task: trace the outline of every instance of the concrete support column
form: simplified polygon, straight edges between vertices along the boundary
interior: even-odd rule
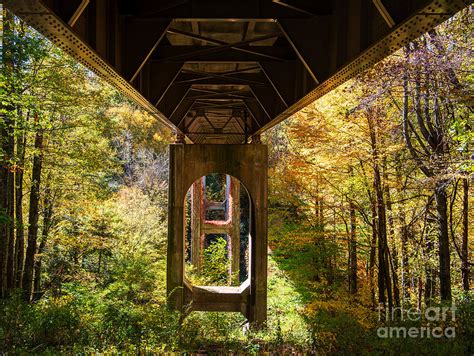
[[[232,279],[233,285],[238,282],[239,278],[240,262],[240,185],[238,180],[226,174],[226,192],[225,190],[226,215],[223,220],[209,221],[206,220],[206,211],[213,205],[219,204],[222,202],[208,202],[206,198],[206,193],[205,177],[202,177],[193,183],[191,190],[191,261],[196,270],[200,271],[203,257],[204,241],[205,234],[216,234],[225,233],[228,237],[228,253],[231,264],[229,274]]]
[[[230,216],[231,223],[230,224],[230,233],[228,234],[230,242],[231,274],[234,283],[238,282],[240,277],[239,275],[240,267],[240,185],[238,180],[233,177],[231,177],[228,179],[230,187],[228,197],[227,199],[229,207],[228,208]]]
[[[202,236],[201,225],[203,220],[204,214],[203,209],[203,200],[204,182],[202,178],[195,182],[192,186],[191,209],[191,261],[198,272],[201,268],[203,240],[204,236]]]
[[[240,311],[252,322],[259,324],[266,322],[267,312],[267,171],[268,155],[266,146],[255,143],[251,145],[194,145],[174,144],[170,146],[169,202],[167,276],[167,287],[169,306],[181,311]],[[212,173],[225,173],[239,180],[230,184],[230,196],[235,198],[228,208],[236,220],[240,208],[237,204],[239,181],[246,187],[250,196],[251,208],[251,224],[249,240],[250,258],[249,279],[239,287],[216,287],[194,286],[184,277],[184,233],[185,217],[184,204],[187,191],[196,180]],[[240,246],[236,244],[230,247],[234,257],[240,256]],[[229,235],[237,234],[237,221],[230,230],[226,230]],[[239,263],[235,258],[232,268],[236,269]],[[201,231],[208,227],[201,223]]]

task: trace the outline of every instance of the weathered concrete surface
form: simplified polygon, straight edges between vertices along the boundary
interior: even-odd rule
[[[197,271],[200,272],[203,257],[205,234],[227,234],[228,255],[231,265],[229,271],[229,275],[232,280],[232,285],[238,282],[240,269],[240,182],[235,178],[225,174],[226,186],[224,201],[220,202],[208,201],[206,197],[206,188],[205,177],[201,177],[192,184],[191,191],[191,257],[191,262]],[[221,207],[224,203],[226,206],[226,213],[223,220],[206,220],[206,211],[213,206],[217,206]]]
[[[170,147],[169,205],[168,238],[167,283],[169,305],[183,312],[188,306],[190,310],[211,310],[234,311],[238,308],[251,322],[263,323],[266,319],[267,313],[266,291],[267,287],[267,172],[268,156],[267,147],[261,144],[243,145],[196,145],[174,144]],[[240,289],[238,298],[233,290],[221,290],[222,294],[214,290],[211,294],[207,288],[190,286],[185,280],[184,273],[184,227],[185,223],[184,204],[186,193],[196,179],[211,173],[224,173],[239,179],[247,189],[250,196],[252,214],[250,237],[250,282],[248,288]],[[204,297],[208,302],[202,303]]]
[[[195,268],[199,271],[201,270],[202,248],[204,236],[202,236],[202,231],[201,226],[203,219],[204,213],[202,210],[202,202],[205,196],[203,193],[204,189],[203,185],[204,183],[203,179],[201,178],[192,185],[191,210],[191,261]]]

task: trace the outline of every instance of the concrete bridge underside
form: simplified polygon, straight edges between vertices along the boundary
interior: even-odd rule
[[[251,321],[264,322],[266,314],[266,160],[261,155],[265,150],[259,141],[259,135],[341,84],[448,18],[470,3],[463,0],[345,0],[321,1],[299,0],[203,0],[4,0],[5,6],[64,50],[132,99],[177,133],[177,143],[171,147],[168,282],[171,304],[182,310],[186,302],[210,310],[225,310],[218,304],[227,301],[246,315]],[[206,168],[214,167],[216,172],[246,176],[246,169],[259,178],[249,183],[255,199],[253,209],[256,225],[253,229],[252,261],[264,275],[251,274],[250,284],[241,291],[223,291],[219,289],[196,288],[195,298],[183,278],[182,196],[190,188],[186,184],[189,164],[205,175],[213,172]],[[183,147],[194,142],[193,148]]]

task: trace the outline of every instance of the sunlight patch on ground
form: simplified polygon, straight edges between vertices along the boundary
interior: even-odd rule
[[[290,339],[298,340],[298,343],[303,343],[308,345],[311,341],[311,334],[307,324],[303,317],[305,306],[300,295],[297,291],[294,284],[289,278],[284,271],[279,268],[272,256],[269,256],[268,263],[268,324],[271,329],[281,330],[281,334]]]
[[[304,318],[304,304],[292,281],[288,277],[279,267],[270,254],[268,270],[268,317],[267,328],[260,330],[250,330],[245,333],[245,319],[238,313],[195,312],[190,314],[185,320],[183,327],[184,335],[191,336],[193,340],[186,340],[186,342],[207,350],[218,350],[222,347],[229,349],[244,349],[251,352],[266,350],[270,348],[289,351],[308,349],[311,345],[311,334],[310,329]]]

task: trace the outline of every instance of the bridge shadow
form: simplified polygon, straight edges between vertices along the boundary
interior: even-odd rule
[[[273,322],[275,304],[279,310],[275,313],[283,318],[298,318],[301,330],[305,329],[310,341],[312,351],[330,353],[340,350],[347,352],[357,352],[357,350],[370,350],[374,343],[373,332],[376,320],[376,313],[364,306],[359,298],[347,294],[347,271],[342,268],[345,257],[345,240],[333,232],[310,226],[303,222],[295,223],[281,218],[280,214],[269,214],[269,266],[268,283],[269,323]],[[284,301],[287,296],[291,296],[292,302],[296,307],[292,309],[291,304]],[[284,290],[291,287],[291,293]]]
[[[268,287],[268,313],[267,328],[260,331],[251,330],[241,333],[245,323],[244,317],[237,313],[224,313],[206,312],[192,313],[186,318],[183,332],[187,340],[183,340],[191,350],[222,351],[232,348],[255,352],[299,353],[328,352],[334,351],[335,345],[343,345],[342,349],[356,352],[358,347],[364,349],[370,347],[365,336],[367,329],[352,312],[356,307],[344,296],[345,270],[338,269],[344,256],[344,249],[331,235],[313,227],[286,221],[277,215],[269,214]]]
[[[344,253],[342,248],[331,235],[321,229],[301,224],[286,222],[277,216],[269,216],[269,257],[275,261],[276,265],[290,280],[294,288],[300,295],[304,303],[310,303],[315,297],[332,298],[338,289],[342,288],[345,277],[343,271],[338,269],[337,263]]]

